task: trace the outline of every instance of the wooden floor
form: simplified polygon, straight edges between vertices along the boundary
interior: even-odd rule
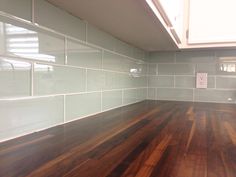
[[[6,177],[10,176],[19,177],[23,176],[58,177],[62,176],[69,177],[236,177],[236,105],[199,103],[156,101],[146,101],[121,108],[67,124],[0,144],[0,177]]]

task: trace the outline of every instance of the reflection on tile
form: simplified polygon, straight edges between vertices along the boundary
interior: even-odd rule
[[[215,56],[213,51],[186,51],[182,52],[176,52],[176,62],[183,63],[211,63],[215,62]]]
[[[72,93],[83,92],[85,91],[86,81],[86,73],[84,69],[73,68],[69,67],[64,67],[48,65],[39,64],[35,64],[34,69],[34,92],[36,95],[53,94]]]
[[[167,88],[157,88],[157,99],[160,100],[169,100],[186,101],[192,101],[193,99],[193,89],[183,89]]]
[[[122,91],[120,90],[116,91],[106,91],[102,93],[102,110],[106,110],[114,108],[122,105]]]
[[[6,13],[8,13],[17,17],[19,17],[29,21],[31,21],[32,4],[31,3],[32,0],[0,0],[0,11],[2,11]]]
[[[217,102],[232,103],[236,103],[236,91],[224,90],[204,89],[196,89],[195,92],[195,101],[212,102]]]
[[[193,64],[158,64],[158,74],[161,75],[193,75],[195,70],[195,65]]]
[[[71,15],[65,11],[51,4],[44,0],[35,0],[35,19],[36,23],[62,33],[79,39],[85,41],[86,35],[86,26],[85,22],[76,17]]]
[[[0,110],[2,119],[0,119],[0,141],[4,139],[10,138],[24,134],[31,133],[40,129],[44,129],[48,127],[63,123],[63,97],[51,97],[47,98],[39,98],[22,100],[8,101],[0,101]]]
[[[89,70],[88,68],[87,73],[87,91],[101,91],[105,84],[105,75],[103,71],[97,70]]]
[[[216,88],[227,89],[235,89],[236,91],[236,77],[229,77],[225,76],[227,77],[216,77]]]
[[[82,44],[83,43],[76,42],[72,40],[68,40],[67,44],[67,52],[68,58],[67,56],[68,65],[79,66],[79,67],[94,68],[98,69],[102,67],[101,65],[102,63],[102,51],[99,49]]]
[[[150,54],[149,62],[152,63],[174,63],[175,61],[175,52],[154,52]]]
[[[49,62],[64,64],[64,39],[52,33],[42,30],[37,29],[29,25],[21,23],[6,17],[0,16],[0,28],[3,28],[5,32],[0,31],[0,37],[4,37],[5,42],[0,44],[0,54],[7,54],[13,56],[39,60]]]
[[[216,72],[217,70],[217,75],[236,75],[236,63],[219,63],[217,64],[217,68]]]
[[[236,50],[219,50],[217,51],[216,52],[216,56],[217,62],[222,63],[236,63]]]
[[[0,58],[0,81],[1,85],[0,90],[0,98],[18,97],[21,96],[30,96],[30,78],[31,64],[27,62],[23,62],[15,60],[8,58]]]
[[[95,93],[90,93],[84,94],[72,95],[66,96],[66,121],[69,121],[77,119],[83,117],[100,112],[101,112],[101,93],[99,92]]]

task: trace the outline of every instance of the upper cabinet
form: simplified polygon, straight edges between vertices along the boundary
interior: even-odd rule
[[[146,1],[152,10],[162,23],[165,28],[169,33],[175,42],[179,45],[182,43],[183,34],[184,18],[184,0],[146,0]]]
[[[189,29],[188,44],[218,43],[236,42],[236,26],[235,22],[236,13],[235,9],[236,5],[236,0],[189,0]]]
[[[165,28],[169,33],[169,34],[178,45],[179,49],[196,48],[224,47],[236,47],[236,24],[234,23],[236,15],[235,6],[236,8],[236,0],[146,0],[146,1]]]

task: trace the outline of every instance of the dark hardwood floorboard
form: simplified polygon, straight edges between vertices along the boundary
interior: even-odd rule
[[[5,142],[0,144],[0,177],[113,177],[236,177],[236,105],[228,104],[199,103],[166,101],[145,101],[113,110],[46,130]]]

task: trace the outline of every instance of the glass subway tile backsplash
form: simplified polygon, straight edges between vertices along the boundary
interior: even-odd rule
[[[236,103],[236,49],[221,49],[217,50],[192,51],[170,52],[158,52],[150,53],[150,57],[148,67],[148,99],[161,100],[195,101],[200,102],[209,102],[232,103]],[[196,89],[196,72],[201,72],[208,73],[208,89]]]
[[[71,121],[104,111],[140,101],[145,100],[147,95],[147,63],[145,62],[147,54],[143,51],[123,42],[76,17],[75,17],[56,7],[44,0],[37,0],[32,4],[32,0],[22,0],[20,5],[15,0],[0,0],[0,10],[5,12],[0,14],[0,81],[1,85],[0,90],[0,142],[12,138],[44,129]]]

